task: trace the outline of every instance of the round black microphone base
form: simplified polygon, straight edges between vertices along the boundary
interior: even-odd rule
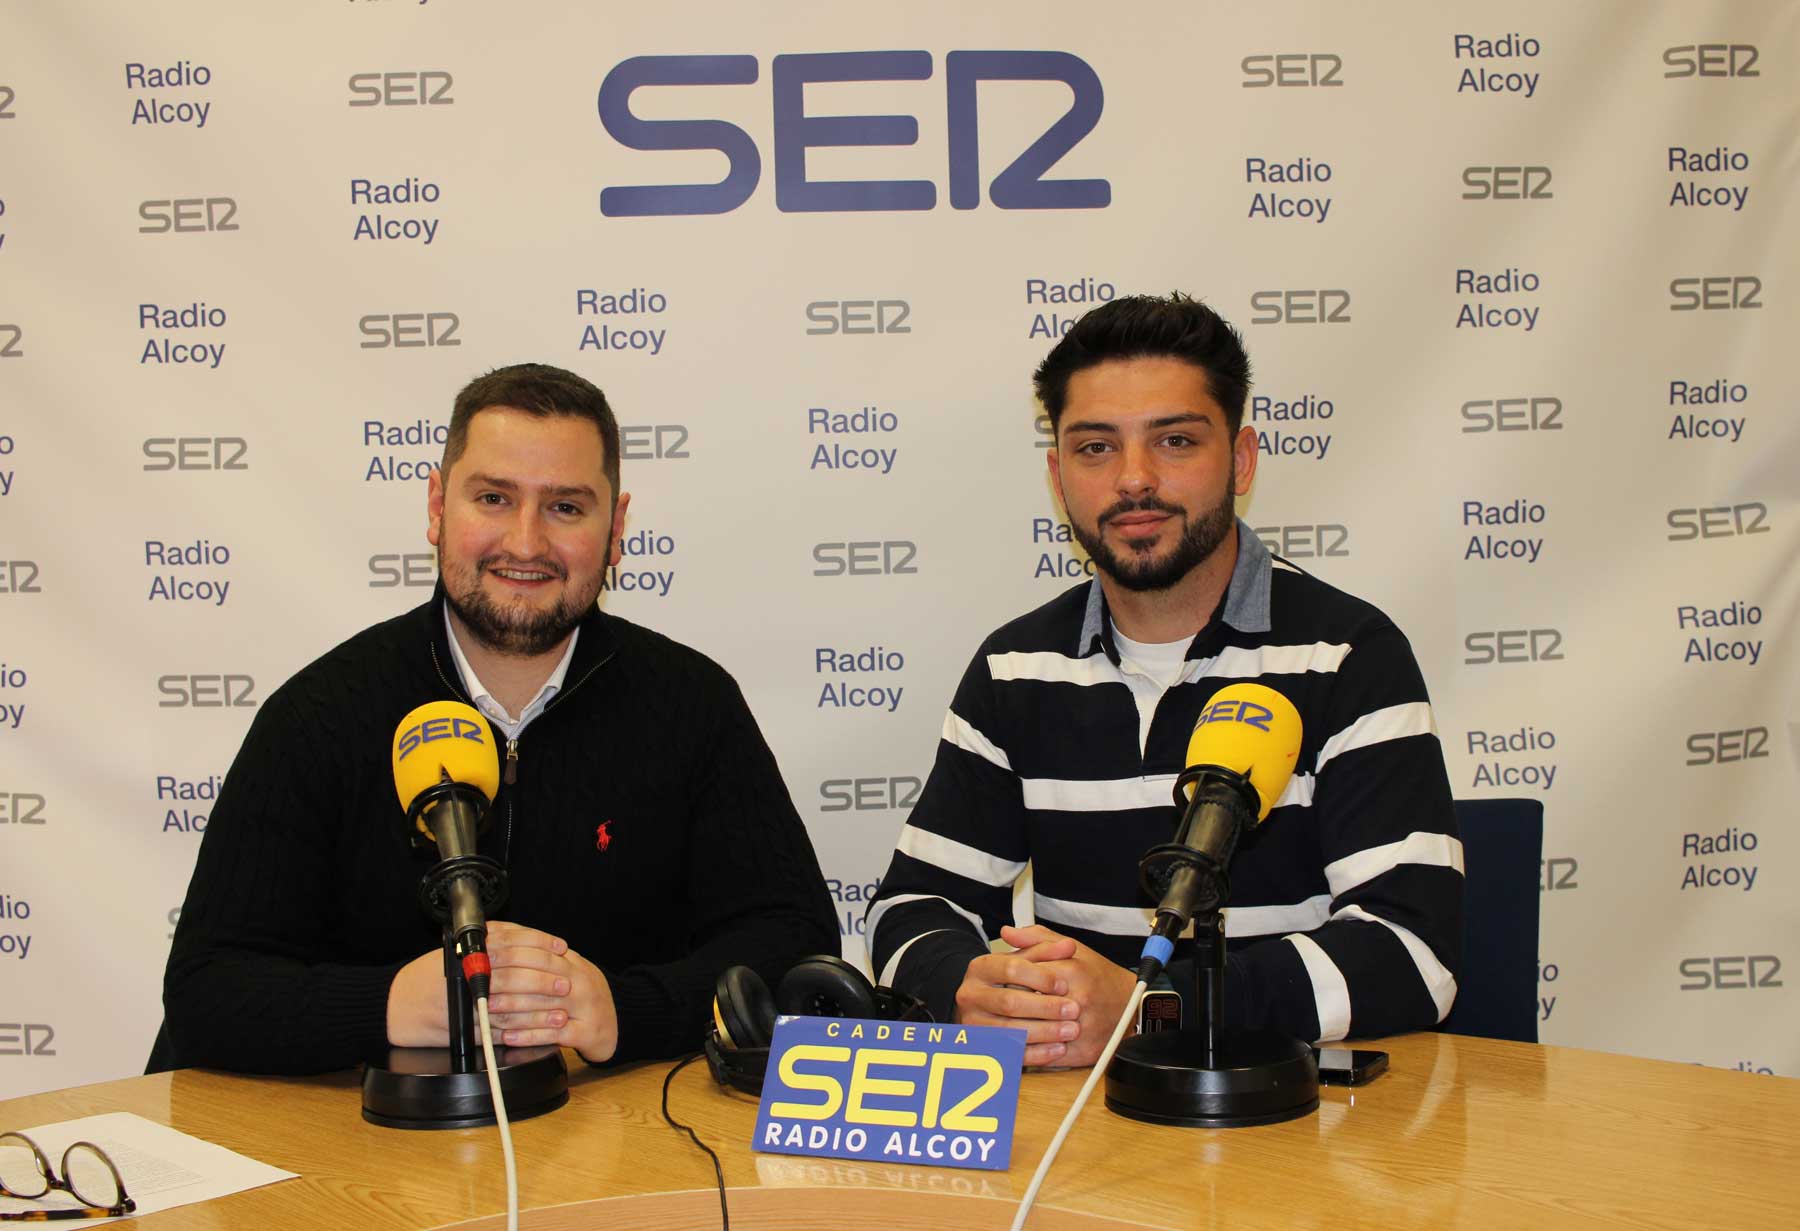
[[[1180,1030],[1136,1036],[1123,1042],[1105,1074],[1105,1103],[1110,1110],[1129,1118],[1161,1124],[1222,1128],[1274,1124],[1316,1111],[1319,1102],[1317,1065],[1310,1047],[1296,1040],[1267,1030],[1222,1036],[1210,1066],[1205,1063],[1205,1040],[1200,1030]]]
[[[478,1051],[473,1072],[457,1071],[448,1048],[395,1048],[389,1051],[386,1065],[367,1064],[363,1077],[363,1119],[380,1126],[408,1129],[445,1129],[483,1126],[495,1123],[484,1057]],[[568,1072],[559,1047],[496,1048],[501,1087],[509,1120],[519,1121],[555,1110],[568,1102]]]

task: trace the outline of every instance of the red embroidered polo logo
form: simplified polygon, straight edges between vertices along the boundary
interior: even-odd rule
[[[596,850],[603,852],[607,851],[612,842],[612,836],[609,831],[610,819],[600,824],[596,830]]]

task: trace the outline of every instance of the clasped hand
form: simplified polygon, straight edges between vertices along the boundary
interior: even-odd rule
[[[963,1024],[1021,1027],[1028,1033],[1023,1062],[1028,1066],[1086,1067],[1095,1064],[1135,986],[1135,975],[1078,942],[1039,924],[1027,928],[1002,927],[1001,938],[1016,951],[973,959],[956,994],[956,1020]]]
[[[492,968],[488,1006],[495,1041],[510,1046],[558,1045],[571,1047],[592,1063],[611,1058],[618,1043],[617,1016],[605,973],[553,935],[508,922],[494,920],[487,925],[487,948]],[[389,1043],[398,1046],[447,1046],[448,1030],[442,950],[433,950],[408,963],[396,976],[390,988],[387,1015]]]

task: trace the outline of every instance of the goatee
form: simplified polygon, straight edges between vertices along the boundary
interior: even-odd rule
[[[1122,500],[1099,514],[1092,532],[1071,516],[1070,531],[1099,569],[1128,590],[1143,592],[1166,590],[1176,585],[1223,544],[1235,522],[1235,465],[1219,504],[1190,521],[1186,510],[1152,496],[1136,501]],[[1138,511],[1157,511],[1181,518],[1187,523],[1173,549],[1161,560],[1150,558],[1155,545],[1149,541],[1132,545],[1130,556],[1121,556],[1103,538],[1104,525],[1115,517]]]
[[[593,593],[583,597],[565,587],[562,597],[546,611],[520,605],[504,606],[496,602],[481,588],[480,575],[502,564],[487,558],[477,563],[473,577],[455,577],[444,571],[441,547],[438,564],[445,583],[446,602],[462,623],[485,648],[502,655],[532,657],[549,652],[566,639],[593,607],[598,596],[598,583]],[[548,568],[559,577],[565,575],[551,566],[534,564],[533,568]]]

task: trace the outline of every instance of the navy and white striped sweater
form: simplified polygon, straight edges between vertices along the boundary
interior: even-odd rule
[[[1406,638],[1379,610],[1271,557],[1253,531],[1238,522],[1239,555],[1222,607],[1193,640],[1179,680],[1163,691],[1122,669],[1098,581],[1079,586],[991,634],[968,667],[946,717],[935,764],[867,916],[871,962],[882,981],[925,1000],[946,1021],[966,967],[1014,916],[1014,884],[1029,866],[1035,919],[1124,965],[1134,967],[1154,912],[1138,881],[1138,858],[1171,836],[1178,817],[1170,796],[1199,713],[1215,692],[1233,682],[1256,681],[1286,694],[1302,715],[1303,739],[1294,777],[1265,822],[1243,840],[1229,868],[1227,1025],[1271,1027],[1316,1042],[1418,1029],[1441,1021],[1454,999],[1462,926],[1462,857],[1443,757],[1424,683]]]

